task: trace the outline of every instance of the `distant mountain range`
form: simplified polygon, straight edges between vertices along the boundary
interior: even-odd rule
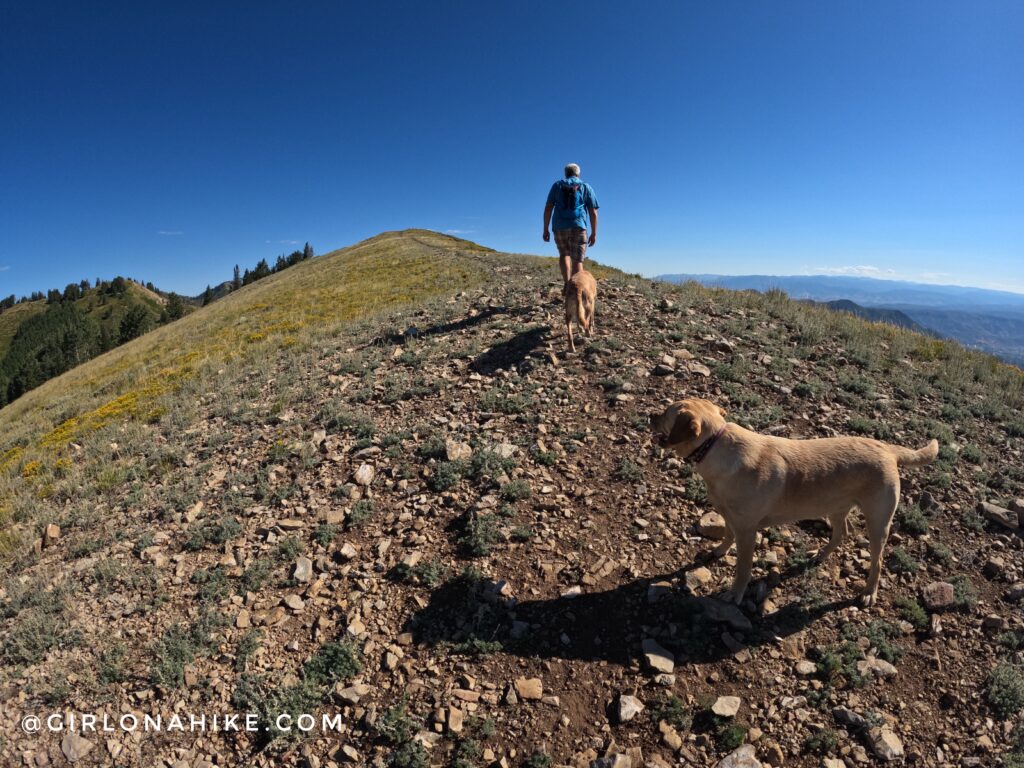
[[[793,298],[827,304],[834,309],[851,312],[867,319],[880,321],[959,341],[965,345],[986,351],[1016,365],[1024,367],[1024,294],[960,286],[938,285],[860,277],[836,276],[783,276],[761,275],[732,276],[707,274],[665,274],[655,279],[678,283],[692,280],[706,285],[739,290],[783,290]]]

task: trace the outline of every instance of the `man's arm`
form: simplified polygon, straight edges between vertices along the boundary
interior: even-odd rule
[[[596,208],[588,209],[591,227],[591,230],[588,244],[591,248],[595,245],[597,236],[598,222],[598,212]]]
[[[543,232],[542,236],[544,241],[547,242],[550,240],[550,235],[549,226],[554,207],[553,203],[549,202],[545,205],[543,217]]]

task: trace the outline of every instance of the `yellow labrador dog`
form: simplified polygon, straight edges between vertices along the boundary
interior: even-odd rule
[[[934,460],[939,452],[937,440],[916,451],[859,436],[797,440],[761,435],[724,420],[725,411],[708,400],[693,398],[680,401],[651,416],[652,440],[664,448],[692,461],[707,486],[709,498],[728,524],[726,538],[713,554],[721,558],[735,540],[738,560],[730,599],[740,604],[750,579],[756,535],[759,528],[806,519],[827,519],[831,527],[830,541],[818,556],[821,562],[841,544],[846,533],[847,515],[858,507],[866,518],[871,556],[870,569],[862,599],[863,606],[875,604],[885,542],[900,495],[899,466],[922,466]]]
[[[571,351],[576,352],[572,329],[572,321],[576,322],[588,337],[592,336],[597,290],[597,283],[592,274],[585,270],[581,270],[572,276],[565,286],[564,300],[566,327]]]

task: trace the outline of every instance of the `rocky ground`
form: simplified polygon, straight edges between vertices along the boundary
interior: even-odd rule
[[[596,336],[568,355],[559,294],[550,265],[508,260],[497,265],[493,282],[415,311],[359,325],[329,348],[295,349],[261,369],[230,368],[195,395],[193,418],[124,425],[102,444],[110,469],[81,482],[106,485],[86,529],[56,505],[33,562],[11,574],[4,588],[0,750],[5,765],[232,766],[450,765],[461,766],[867,766],[887,762],[942,766],[1013,764],[1024,697],[1024,546],[1021,539],[1022,441],[1009,393],[983,371],[934,355],[934,342],[764,296],[659,285],[613,273],[600,282]],[[937,436],[944,447],[936,465],[903,471],[904,492],[877,607],[863,611],[854,602],[869,561],[861,516],[853,514],[853,535],[829,563],[817,568],[810,554],[827,540],[827,527],[814,523],[765,531],[756,555],[755,579],[739,609],[714,598],[731,582],[733,558],[707,558],[721,530],[696,474],[650,445],[646,415],[673,398],[704,396],[728,408],[730,419],[762,432],[802,438],[862,432],[914,448]],[[277,712],[341,713],[340,728],[326,733],[106,733],[27,735],[18,726],[24,715],[73,711],[110,715],[256,712],[264,725]]]

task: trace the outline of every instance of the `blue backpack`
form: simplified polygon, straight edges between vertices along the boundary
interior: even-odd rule
[[[583,183],[577,179],[573,180],[563,180],[561,183],[561,207],[568,212],[572,212],[574,216],[578,216],[582,215],[584,206],[584,194]]]

